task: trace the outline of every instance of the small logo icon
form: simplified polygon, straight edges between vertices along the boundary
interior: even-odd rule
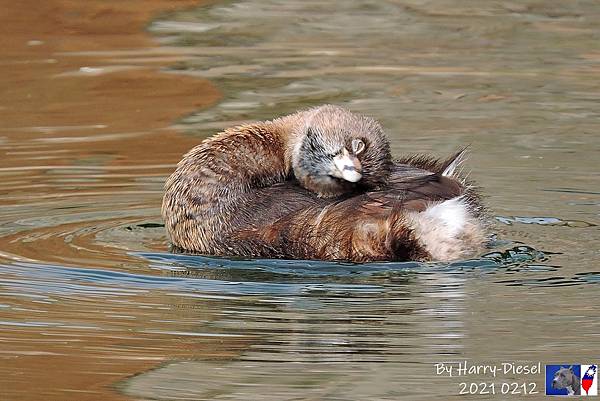
[[[581,386],[583,390],[582,395],[598,395],[598,376],[597,372],[598,368],[598,365],[581,365],[581,371],[583,375],[581,382]]]
[[[546,395],[569,396],[575,395],[578,396],[585,396],[598,395],[598,365],[591,364],[587,365],[562,364],[560,365],[546,365]]]

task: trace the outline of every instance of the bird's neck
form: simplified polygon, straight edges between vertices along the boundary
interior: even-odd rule
[[[310,122],[311,117],[314,112],[313,110],[309,110],[305,111],[302,111],[289,115],[272,120],[267,124],[271,125],[273,131],[277,132],[282,139],[282,141],[285,147],[285,164],[288,169],[292,170],[293,155],[298,152],[306,131],[306,127]]]

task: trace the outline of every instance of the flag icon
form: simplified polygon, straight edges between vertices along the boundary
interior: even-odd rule
[[[583,375],[581,381],[582,395],[598,395],[598,375],[597,373],[598,369],[598,365],[581,365],[581,371]]]
[[[598,396],[598,364],[568,364],[552,365],[546,365],[546,395],[565,396]]]

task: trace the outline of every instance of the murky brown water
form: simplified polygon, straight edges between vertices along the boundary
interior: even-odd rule
[[[600,327],[598,318],[600,190],[598,168],[600,145],[600,5],[594,1],[459,2],[455,1],[354,1],[331,3],[299,1],[218,2],[201,7],[194,1],[83,2],[56,0],[41,3],[2,2],[0,134],[0,400],[217,399],[395,400],[458,396],[460,381],[533,381],[543,393],[543,375],[452,378],[436,376],[433,364],[444,361],[544,363],[599,363]],[[397,154],[429,151],[442,156],[467,143],[471,143],[470,176],[481,184],[492,212],[497,240],[487,256],[450,265],[380,264],[365,266],[296,261],[241,261],[168,255],[159,211],[163,182],[183,152],[211,133],[238,122],[272,117],[324,102],[338,103],[381,120]],[[149,24],[153,15],[178,8]],[[145,24],[158,41],[143,32]]]

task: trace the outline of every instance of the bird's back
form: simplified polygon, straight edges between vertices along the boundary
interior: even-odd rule
[[[288,181],[255,191],[240,202],[240,210],[245,210],[232,223],[235,234],[227,239],[229,247],[237,254],[247,256],[363,261],[382,260],[450,260],[466,256],[483,243],[484,237],[480,219],[481,209],[478,197],[457,175],[452,165],[462,156],[462,152],[444,162],[422,157],[405,159],[395,162],[388,186],[382,190],[349,195],[334,199],[320,199],[293,181]]]

